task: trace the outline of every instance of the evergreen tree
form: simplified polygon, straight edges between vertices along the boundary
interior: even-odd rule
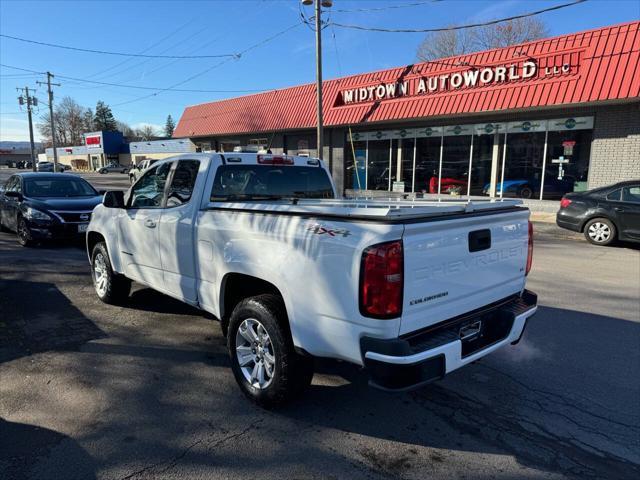
[[[98,131],[104,130],[105,131],[115,131],[117,128],[116,121],[111,110],[109,106],[102,101],[98,101],[96,107],[94,118],[94,128]]]
[[[173,119],[171,115],[169,114],[167,118],[165,126],[165,130],[164,132],[166,137],[172,137],[174,129],[175,129],[175,124]]]

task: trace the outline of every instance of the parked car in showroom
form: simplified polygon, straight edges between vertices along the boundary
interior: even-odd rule
[[[52,162],[46,161],[42,161],[37,163],[37,171],[40,172],[54,172],[54,163]],[[58,168],[58,172],[63,172],[70,169],[70,167],[65,165],[59,164],[57,166]]]
[[[120,163],[113,162],[97,170],[100,174],[113,173],[120,173],[125,174],[129,171],[129,167],[118,164]]]
[[[539,177],[525,178],[506,180],[502,183],[498,182],[496,186],[496,195],[500,196],[501,189],[503,197],[514,197],[526,199],[539,198],[541,182]],[[544,198],[559,198],[566,193],[573,191],[575,183],[573,177],[566,177],[563,179],[559,179],[555,176],[551,175],[546,175],[544,183]],[[490,183],[487,183],[482,190],[485,195],[489,195],[490,191]]]
[[[640,179],[622,182],[612,185],[583,192],[576,192],[567,194],[562,198],[556,218],[557,225],[563,228],[584,234],[587,241],[595,245],[608,245],[618,240],[633,242],[640,242]]]
[[[74,174],[52,174],[31,172],[12,175],[0,189],[0,229],[16,232],[20,244],[24,246],[32,246],[43,240],[62,239],[83,239],[92,214],[93,208],[101,202],[101,194],[97,191],[85,180]]]
[[[138,178],[142,175],[142,173],[157,161],[156,159],[144,159],[139,163],[134,165],[128,170],[130,182],[132,184],[136,182]]]

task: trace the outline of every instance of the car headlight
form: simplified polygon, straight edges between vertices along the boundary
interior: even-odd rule
[[[51,221],[52,217],[49,215],[36,209],[29,207],[27,207],[24,213],[25,218],[26,218],[30,220],[34,220]]]

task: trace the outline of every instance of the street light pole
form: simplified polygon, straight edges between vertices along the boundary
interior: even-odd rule
[[[322,23],[321,19],[322,7],[329,8],[333,5],[333,0],[302,0],[302,4],[306,6],[315,5],[315,21],[316,43],[316,79],[317,101],[317,157],[322,160],[324,143],[323,134],[323,117],[322,94],[322,39],[321,37]]]
[[[321,0],[315,0],[315,19],[316,41],[316,72],[317,94],[317,147],[318,157],[321,161],[323,158],[323,148],[324,144],[323,139],[323,117],[322,94],[322,66],[321,27]]]

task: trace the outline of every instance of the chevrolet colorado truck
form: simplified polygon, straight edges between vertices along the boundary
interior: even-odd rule
[[[233,373],[244,394],[263,407],[284,403],[311,383],[314,357],[326,357],[354,363],[366,369],[372,386],[397,392],[425,385],[504,346],[519,342],[527,321],[537,310],[537,296],[524,288],[532,259],[532,231],[528,210],[517,200],[454,201],[337,199],[332,179],[322,160],[305,157],[248,153],[185,154],[157,162],[126,192],[107,192],[93,213],[86,238],[95,290],[102,302],[115,303],[126,301],[133,280],[215,315],[226,337]]]

